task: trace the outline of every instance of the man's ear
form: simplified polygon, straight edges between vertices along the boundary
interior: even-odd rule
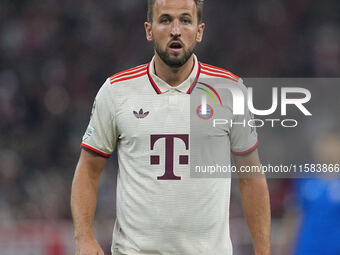
[[[152,24],[149,22],[145,22],[144,24],[146,35],[146,37],[147,41],[151,42],[153,41],[152,30]]]
[[[198,32],[196,38],[196,42],[199,43],[202,41],[204,31],[205,27],[205,24],[204,23],[200,23],[198,26]]]

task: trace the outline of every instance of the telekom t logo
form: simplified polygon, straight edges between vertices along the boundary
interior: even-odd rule
[[[174,143],[175,139],[179,139],[183,141],[185,145],[186,150],[189,150],[189,134],[160,134],[158,135],[151,135],[150,144],[151,150],[154,150],[154,146],[156,142],[160,139],[165,139],[165,171],[163,176],[158,176],[157,179],[160,180],[181,180],[181,177],[174,174]],[[160,155],[150,155],[150,161],[151,165],[160,165]],[[183,165],[187,165],[189,160],[188,155],[179,155],[179,164]]]

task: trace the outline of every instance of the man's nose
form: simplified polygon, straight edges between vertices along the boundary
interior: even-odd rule
[[[171,31],[171,37],[179,37],[181,36],[180,23],[178,20],[174,20],[172,24]]]

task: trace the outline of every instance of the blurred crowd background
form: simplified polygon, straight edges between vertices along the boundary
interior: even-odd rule
[[[95,94],[107,77],[117,72],[149,61],[153,55],[152,46],[146,42],[143,24],[146,18],[146,0],[117,0],[113,1],[75,0],[1,0],[0,5],[0,255],[22,254],[63,255],[73,254],[72,225],[69,204],[71,182],[79,154],[81,138],[86,128]],[[206,28],[204,40],[198,47],[196,53],[201,61],[225,68],[242,77],[340,77],[340,3],[336,1],[278,0],[265,1],[205,0],[204,16]],[[319,223],[321,235],[328,236],[328,246],[340,245],[340,232],[332,233],[340,228],[340,184],[337,178],[308,180],[282,179],[269,180],[273,221],[273,254],[313,254],[303,250],[304,244],[308,244],[308,234],[315,230],[316,218],[324,218]],[[289,133],[281,130],[259,130],[261,144],[260,153],[264,162],[340,162],[339,113],[340,109],[337,97],[340,93],[340,87],[335,86],[326,91],[321,87],[313,87],[311,107],[320,119]],[[99,199],[95,225],[98,238],[105,250],[105,254],[109,254],[115,207],[115,177],[117,166],[113,155],[105,170],[99,190]],[[231,209],[231,227],[235,255],[245,255],[252,254],[250,239],[242,214],[237,184],[234,182]],[[325,251],[316,254],[340,254],[340,247],[337,252]]]

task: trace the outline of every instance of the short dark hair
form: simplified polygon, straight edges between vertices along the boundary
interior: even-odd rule
[[[199,25],[202,21],[203,7],[203,0],[192,0],[195,2],[197,9],[197,13],[198,23]],[[152,22],[153,16],[153,8],[156,0],[148,0],[147,13],[147,20],[148,22]]]

